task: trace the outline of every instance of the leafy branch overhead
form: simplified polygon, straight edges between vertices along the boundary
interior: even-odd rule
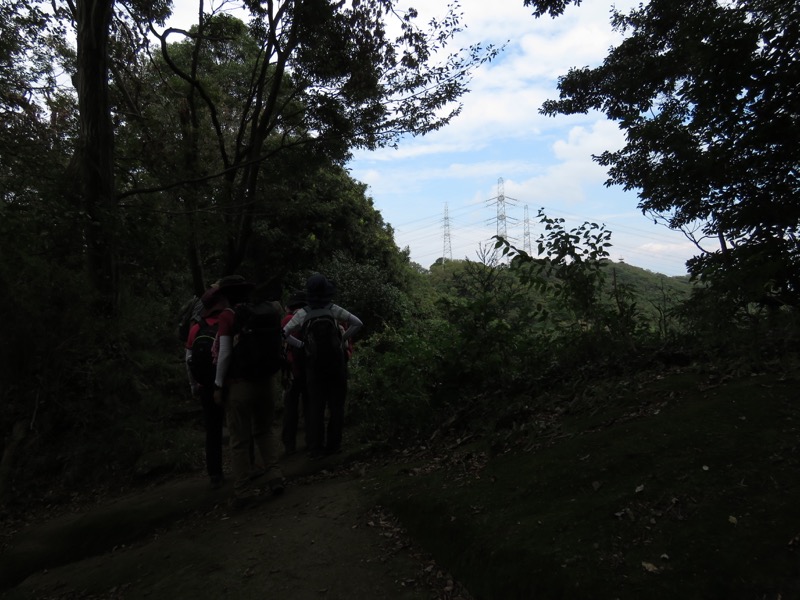
[[[800,302],[800,183],[797,176],[796,140],[800,135],[800,115],[797,92],[800,87],[800,10],[796,4],[763,0],[720,2],[716,0],[654,0],[625,14],[615,10],[612,22],[626,39],[611,51],[599,68],[573,68],[559,80],[560,99],[545,101],[540,112],[549,115],[584,113],[597,109],[619,123],[626,135],[626,143],[621,150],[603,152],[594,159],[609,170],[608,184],[639,191],[639,209],[682,231],[696,244],[701,254],[689,262],[690,272],[735,302],[798,306]]]
[[[540,207],[537,217],[543,230],[536,243],[538,259],[513,246],[503,238],[496,236],[495,248],[512,260],[511,269],[518,272],[522,282],[542,292],[548,291],[573,311],[576,318],[593,322],[598,320],[598,312],[600,297],[605,281],[604,267],[608,265],[611,234],[604,226],[588,222],[567,231],[564,219],[548,217]]]
[[[465,94],[472,70],[497,55],[497,47],[476,45],[450,53],[448,47],[461,26],[457,3],[450,6],[444,18],[431,20],[424,30],[416,24],[416,11],[401,13],[393,0],[374,0],[345,4],[326,0],[292,1],[248,5],[250,22],[246,23],[225,14],[205,14],[190,31],[150,28],[161,44],[160,78],[167,84],[170,71],[180,79],[162,90],[175,99],[158,127],[182,128],[171,137],[178,140],[187,159],[182,177],[187,182],[207,181],[209,176],[219,175],[219,183],[211,183],[206,204],[218,206],[224,214],[228,249],[224,271],[233,271],[246,257],[257,209],[275,202],[269,189],[289,183],[280,166],[284,161],[327,161],[342,165],[354,148],[372,148],[396,144],[402,135],[423,135],[447,125],[460,111],[459,98]]]

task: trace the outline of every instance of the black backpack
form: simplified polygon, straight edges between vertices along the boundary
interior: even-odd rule
[[[201,318],[199,322],[200,328],[195,338],[191,347],[192,353],[188,363],[191,374],[195,381],[204,386],[209,387],[213,386],[215,380],[216,370],[216,366],[213,361],[212,350],[217,334],[218,324],[210,325],[206,320]]]
[[[331,309],[331,304],[324,308],[313,309],[306,306],[306,315],[301,327],[305,364],[311,371],[324,374],[337,373],[342,371],[344,366],[344,352],[342,346],[342,332],[336,319]]]
[[[234,336],[233,356],[230,369],[231,377],[254,381],[265,380],[282,368],[285,361],[283,354],[283,334],[281,326],[281,312],[272,301],[259,304],[242,303],[235,307]]]

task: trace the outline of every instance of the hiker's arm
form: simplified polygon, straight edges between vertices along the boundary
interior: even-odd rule
[[[232,336],[228,335],[219,337],[219,351],[217,361],[215,381],[215,385],[219,388],[223,387],[225,379],[232,355]]]
[[[302,348],[303,344],[301,340],[291,334],[300,327],[305,315],[303,310],[301,315],[301,309],[287,322],[283,329],[283,336],[286,343],[294,348]]]
[[[357,317],[349,312],[345,311],[347,314],[347,318],[345,319],[348,324],[348,326],[344,333],[342,337],[342,342],[346,341],[350,338],[363,326],[363,322]]]
[[[303,342],[296,337],[291,335],[287,335],[284,329],[284,338],[287,344],[292,347],[298,349],[303,347]]]
[[[226,309],[219,316],[217,365],[216,363],[215,387],[219,388],[223,387],[229,366],[232,358],[233,346],[233,342],[234,314],[232,310]]]

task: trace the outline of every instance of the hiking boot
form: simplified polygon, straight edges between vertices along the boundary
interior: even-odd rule
[[[238,511],[254,506],[258,503],[259,497],[256,495],[238,496],[234,495],[229,500],[228,504],[231,510]]]
[[[266,471],[265,469],[258,467],[254,467],[249,475],[249,480],[252,481],[256,480],[265,475]]]
[[[268,481],[267,484],[270,490],[273,495],[279,495],[283,493],[285,489],[285,482],[283,477],[277,477]]]
[[[235,488],[233,493],[228,502],[229,506],[232,510],[240,510],[252,507],[260,503],[264,498],[259,489],[247,486],[243,487]]]

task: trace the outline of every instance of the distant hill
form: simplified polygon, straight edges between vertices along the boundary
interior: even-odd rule
[[[606,271],[607,275],[607,286],[610,294],[615,276],[617,284],[628,288],[634,292],[637,299],[637,306],[644,315],[650,318],[658,319],[658,311],[656,307],[664,307],[671,308],[688,297],[693,287],[688,276],[667,276],[621,262],[609,261]]]
[[[615,279],[617,286],[626,290],[634,296],[637,308],[641,316],[652,324],[657,324],[662,312],[672,309],[688,298],[693,287],[688,275],[680,276],[669,276],[654,272],[622,262],[607,261],[604,270],[606,278],[605,284],[606,290],[602,300],[607,303],[613,304],[612,292]],[[445,263],[440,258],[429,267],[434,285],[449,291],[451,284],[451,278],[457,273],[461,272],[470,261],[466,260],[450,260]],[[551,310],[559,311],[559,306],[550,306]],[[569,319],[569,315],[563,314],[561,319]],[[533,292],[534,296],[539,292]]]

